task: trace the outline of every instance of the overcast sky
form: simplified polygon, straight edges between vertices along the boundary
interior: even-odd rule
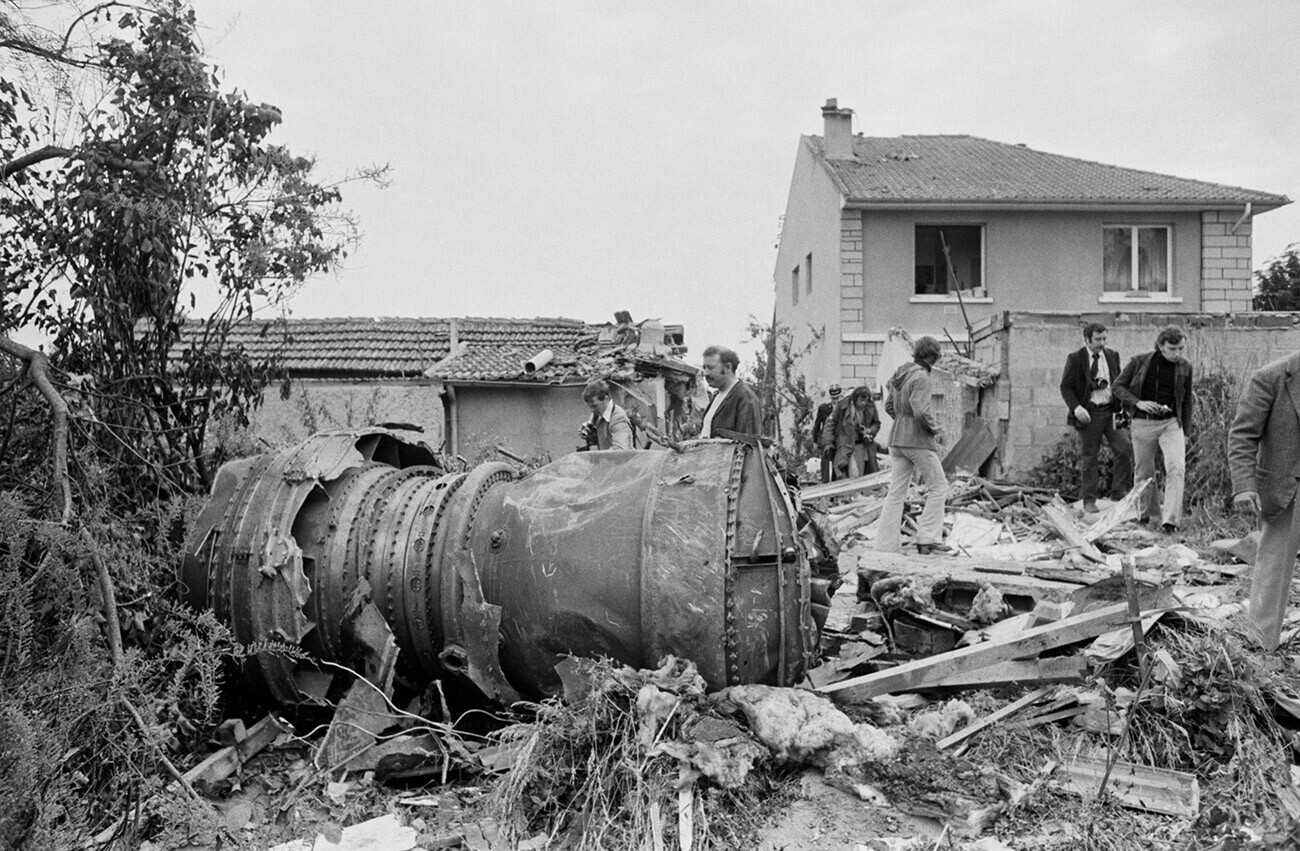
[[[318,158],[321,177],[337,177],[362,164],[391,164],[392,186],[347,190],[346,205],[360,217],[365,241],[337,276],[314,281],[291,302],[294,316],[565,316],[603,323],[619,309],[684,325],[694,359],[709,342],[739,343],[749,316],[771,319],[776,241],[800,135],[822,133],[820,107],[829,96],[855,111],[855,129],[868,135],[969,134],[1085,159],[1300,197],[1300,65],[1292,54],[1300,23],[1300,3],[1202,0],[1171,2],[924,2],[595,2],[196,0],[207,49],[230,86],[281,108],[285,121],[272,140]],[[1255,219],[1255,266],[1300,240],[1300,204]]]

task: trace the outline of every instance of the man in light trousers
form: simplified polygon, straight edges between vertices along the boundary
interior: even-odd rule
[[[1135,466],[1134,481],[1154,478],[1157,445],[1164,460],[1164,498],[1160,503],[1154,483],[1144,495],[1139,520],[1143,525],[1158,518],[1164,532],[1174,534],[1182,521],[1185,472],[1186,441],[1191,428],[1193,407],[1192,366],[1184,357],[1186,342],[1182,328],[1167,325],[1157,334],[1155,350],[1132,358],[1112,385],[1113,391],[1133,417],[1131,428]]]
[[[876,550],[887,552],[901,552],[901,528],[903,507],[914,471],[926,491],[925,503],[919,518],[916,545],[918,554],[951,553],[952,549],[943,543],[943,517],[948,485],[937,450],[942,431],[933,415],[930,370],[940,357],[940,346],[932,337],[922,337],[915,342],[912,363],[902,365],[889,382],[886,410],[894,419],[889,441],[891,480],[877,528]]]
[[[1300,476],[1300,351],[1264,366],[1252,375],[1242,392],[1228,436],[1228,457],[1235,506],[1258,517],[1262,533],[1251,578],[1250,601],[1247,623],[1249,633],[1267,651],[1279,647],[1300,540],[1300,520],[1296,511],[1297,480]]]

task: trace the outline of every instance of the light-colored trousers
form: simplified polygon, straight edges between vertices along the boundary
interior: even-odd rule
[[[875,547],[877,551],[901,552],[901,531],[903,507],[914,472],[918,475],[927,495],[918,523],[917,544],[942,543],[944,505],[948,490],[948,484],[937,451],[929,449],[890,446],[891,479],[879,520]]]
[[[1184,493],[1186,438],[1178,417],[1172,417],[1162,420],[1151,420],[1134,417],[1131,424],[1135,468],[1134,481],[1139,482],[1155,476],[1155,462],[1157,446],[1163,454],[1165,475],[1163,505],[1153,485],[1145,492],[1140,516],[1144,518],[1160,516],[1161,522],[1177,526],[1181,524]]]
[[[1273,522],[1260,519],[1262,532],[1251,580],[1248,624],[1251,635],[1268,651],[1278,647],[1289,599],[1297,552],[1300,548],[1300,523],[1295,510],[1296,503],[1294,498]]]

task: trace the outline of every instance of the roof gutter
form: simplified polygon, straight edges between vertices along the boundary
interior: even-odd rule
[[[985,201],[868,201],[847,199],[843,205],[846,209],[911,211],[920,210],[963,211],[986,211],[992,208],[1019,211],[1049,212],[1054,211],[1068,212],[1084,210],[1099,211],[1150,211],[1154,212],[1169,211],[1233,210],[1239,209],[1240,201],[1164,202],[1136,201],[1128,202],[1037,202],[989,200]],[[1264,212],[1292,203],[1288,198],[1279,202],[1248,202],[1255,213]]]

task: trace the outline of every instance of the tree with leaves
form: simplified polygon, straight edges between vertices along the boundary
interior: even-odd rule
[[[1254,310],[1285,311],[1300,310],[1300,243],[1293,243],[1283,253],[1270,259],[1262,270],[1255,272],[1255,293],[1253,304]]]
[[[747,329],[751,339],[761,343],[750,370],[750,379],[758,394],[766,433],[776,435],[789,466],[797,466],[817,454],[816,439],[810,429],[815,410],[815,402],[807,387],[800,363],[825,335],[824,329],[809,328],[808,343],[796,347],[792,329],[778,323],[771,324],[761,323],[751,317]],[[791,428],[787,439],[783,438],[782,428],[787,425]]]
[[[281,116],[279,109],[221,89],[219,76],[203,59],[193,11],[175,0],[164,0],[151,7],[103,4],[75,19],[90,35],[86,47],[74,50],[70,36],[52,44],[31,40],[9,50],[26,61],[78,72],[99,89],[96,101],[65,116],[29,92],[31,76],[11,62],[0,76],[0,265],[0,333],[30,325],[52,338],[52,358],[74,407],[71,423],[117,477],[122,492],[173,493],[207,489],[218,461],[207,453],[207,424],[223,414],[245,421],[274,372],[275,363],[252,362],[242,350],[225,345],[229,329],[261,306],[282,304],[308,277],[335,268],[356,236],[355,224],[338,209],[339,187],[315,181],[312,162],[268,141]],[[196,315],[196,286],[216,293],[216,310]],[[70,126],[76,129],[71,142],[51,142]]]
[[[187,837],[215,816],[171,761],[207,739],[218,719],[223,663],[248,654],[210,614],[185,611],[169,594],[178,557],[172,532],[182,524],[184,501],[159,499],[206,489],[220,459],[211,454],[207,429],[216,417],[244,419],[276,368],[226,344],[230,329],[260,306],[281,304],[312,275],[335,268],[356,236],[354,223],[338,209],[340,186],[316,180],[312,162],[270,142],[281,112],[227,89],[202,55],[194,13],[180,2],[35,4],[27,17],[20,0],[0,0],[0,800],[0,847],[64,848],[113,842],[129,847],[145,836],[174,828]],[[12,333],[34,327],[49,338],[48,353],[18,343]],[[52,31],[49,18],[63,14],[69,21]],[[181,793],[161,793],[174,780]]]

